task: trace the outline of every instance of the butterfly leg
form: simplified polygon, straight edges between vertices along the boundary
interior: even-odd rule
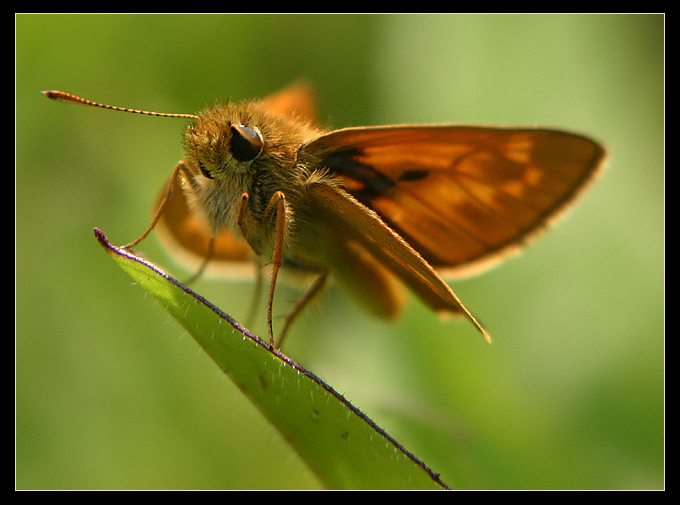
[[[254,289],[246,321],[247,326],[251,326],[255,318],[258,307],[262,289],[262,271],[263,265],[259,253],[252,244],[249,243],[254,252],[256,252],[256,276]],[[243,236],[247,240],[247,231],[245,223],[245,218],[250,196],[246,191],[241,196],[241,200],[236,222]]]
[[[259,308],[259,304],[262,292],[263,278],[262,270],[263,266],[258,255],[255,259],[256,261],[256,277],[249,309],[245,321],[247,327],[251,327],[255,321],[257,312]]]
[[[183,283],[187,285],[193,282],[199,278],[203,273],[208,264],[212,258],[214,250],[215,237],[211,236],[208,247],[208,251],[206,256],[197,271]]]
[[[184,163],[180,161],[175,168],[172,173],[167,186],[163,197],[155,214],[154,215],[150,224],[144,232],[136,239],[122,246],[123,249],[129,249],[133,247],[143,240],[151,231],[156,225],[163,213],[164,209],[172,194],[175,181],[181,172],[186,174],[190,174],[190,172]]]
[[[270,343],[273,348],[274,343],[272,313],[274,293],[279,271],[282,263],[283,253],[283,248],[287,224],[290,218],[285,195],[282,191],[276,191],[270,200],[264,211],[264,216],[273,216],[275,218],[274,225],[274,242],[271,262],[273,267],[269,292],[267,311],[267,321]],[[242,194],[240,207],[237,217],[237,224],[247,241],[248,239],[246,216],[247,208],[250,196],[246,191]],[[253,248],[255,252],[259,255],[259,251]]]
[[[279,335],[279,336],[276,348],[280,349],[282,345],[288,330],[296,318],[312,299],[318,294],[325,284],[329,273],[325,267],[319,266],[319,274],[307,291],[299,298],[289,312],[286,314],[284,323]]]
[[[286,206],[286,198],[283,192],[277,191],[272,197],[265,211],[265,216],[271,212],[276,212],[274,246],[272,257],[272,263],[273,267],[269,293],[267,309],[267,323],[269,332],[270,346],[274,348],[274,342],[272,316],[274,292],[279,271],[282,263],[283,249],[286,227],[288,219],[287,213],[289,212]]]

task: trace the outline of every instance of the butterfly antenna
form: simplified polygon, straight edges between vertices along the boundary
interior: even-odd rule
[[[76,96],[62,91],[54,90],[42,91],[41,93],[51,100],[75,103],[112,110],[147,115],[165,117],[173,117],[195,119],[199,117],[193,114],[175,113],[164,113],[148,111],[103,104]]]

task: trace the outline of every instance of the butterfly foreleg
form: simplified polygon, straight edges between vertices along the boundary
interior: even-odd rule
[[[285,194],[281,191],[275,192],[265,210],[265,216],[271,212],[275,212],[275,226],[274,245],[272,255],[272,263],[273,267],[269,293],[267,309],[267,320],[270,342],[270,346],[274,348],[274,342],[272,316],[273,302],[275,287],[278,275],[282,262],[283,252],[283,248],[288,219],[287,214],[289,211],[286,205],[286,199]]]
[[[290,212],[286,204],[286,195],[281,191],[276,191],[265,208],[263,213],[265,221],[269,221],[269,217],[273,218],[274,234],[274,239],[271,258],[272,267],[272,271],[267,308],[267,321],[270,344],[274,348],[273,321],[272,313],[274,293],[278,275],[282,262],[286,231],[288,223],[291,219]],[[237,216],[237,224],[247,241],[250,233],[248,233],[247,212],[250,195],[245,191],[241,198],[241,202]],[[261,253],[251,244],[256,253]]]
[[[166,189],[159,205],[152,219],[150,224],[142,234],[134,240],[121,247],[125,249],[129,249],[133,247],[143,240],[151,231],[156,225],[163,213],[166,206],[172,195],[175,182],[180,173],[182,173],[190,175],[190,171],[186,166],[183,161],[180,161],[174,169],[168,182]]]

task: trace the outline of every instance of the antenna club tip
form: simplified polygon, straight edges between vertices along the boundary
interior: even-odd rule
[[[41,91],[41,95],[42,94],[48,98],[54,100],[61,100],[68,101],[68,94],[58,90],[44,90],[46,91]]]

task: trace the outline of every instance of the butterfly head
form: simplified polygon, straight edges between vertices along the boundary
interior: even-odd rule
[[[264,152],[265,142],[260,129],[252,124],[248,117],[237,109],[226,107],[214,107],[205,110],[197,116],[195,123],[186,129],[184,141],[186,153],[185,162],[194,164],[207,179],[220,179],[245,172],[256,159]]]

